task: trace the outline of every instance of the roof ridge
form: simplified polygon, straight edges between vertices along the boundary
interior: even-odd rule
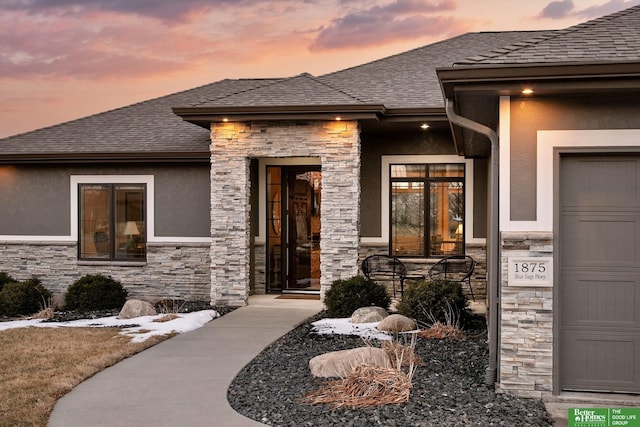
[[[429,49],[442,44],[449,44],[454,40],[474,34],[490,34],[513,33],[538,33],[542,30],[507,30],[505,31],[473,31],[465,33],[449,38],[435,41],[435,42],[423,45],[404,51],[400,52],[381,58],[376,59],[371,61],[324,74],[318,77],[323,78],[351,70],[377,63],[425,49]]]
[[[469,65],[481,63],[486,60],[496,58],[518,50],[524,49],[538,44],[542,42],[576,32],[593,26],[605,21],[611,21],[634,12],[638,9],[640,9],[640,5],[636,5],[604,16],[599,17],[567,27],[563,29],[552,30],[548,30],[548,36],[544,34],[539,37],[535,37],[492,50],[484,54],[480,54],[468,57],[460,61],[456,61],[453,65]]]
[[[193,102],[189,105],[195,106],[209,102],[226,98],[240,94],[249,92],[255,90],[273,85],[278,84],[291,78],[289,76],[284,78],[260,78],[252,79],[254,78],[232,79],[225,79],[220,81],[228,81],[259,80],[263,80],[266,82],[264,84],[253,87],[247,89],[232,91],[232,92],[223,94],[218,96],[208,97],[203,100],[197,102]]]
[[[51,129],[89,119],[129,108],[138,106],[153,102],[159,101],[165,98],[173,97],[173,96],[185,94],[192,91],[200,90],[208,86],[221,83],[222,82],[248,80],[274,80],[267,78],[254,78],[232,79],[227,78],[224,79],[175,92],[140,101],[134,102],[130,104],[98,112],[59,123],[54,124],[40,128],[26,131],[0,138],[0,142],[25,135]]]

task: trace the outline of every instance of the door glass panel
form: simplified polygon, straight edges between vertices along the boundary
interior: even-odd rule
[[[110,189],[108,185],[80,185],[80,258],[97,259],[110,259],[110,245],[109,243],[111,234],[109,216],[110,218]]]
[[[285,253],[283,245],[283,237],[282,220],[283,216],[282,201],[282,172],[280,167],[269,167],[267,170],[267,219],[268,241],[268,289],[273,290],[282,289],[283,275],[283,256]]]
[[[320,269],[320,202],[321,172],[304,172],[290,175],[289,186],[289,245],[291,249],[289,263],[289,276],[288,287],[298,289],[319,289]]]

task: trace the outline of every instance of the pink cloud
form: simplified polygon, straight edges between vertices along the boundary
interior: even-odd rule
[[[640,4],[640,0],[610,0],[604,3],[584,9],[577,10],[572,0],[557,0],[549,3],[541,12],[537,18],[561,19],[569,17],[579,17],[588,19],[603,16]]]
[[[397,0],[391,3],[381,6],[374,6],[364,10],[355,11],[333,21],[331,25],[325,28],[321,28],[316,39],[310,47],[312,51],[352,47],[365,47],[424,37],[437,35],[442,37],[467,31],[470,27],[465,21],[450,17],[440,15],[434,16],[429,14],[436,12],[446,12],[455,10],[458,4],[452,0],[444,0],[440,2],[434,2],[426,0]]]

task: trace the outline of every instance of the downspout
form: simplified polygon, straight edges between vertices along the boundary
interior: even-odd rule
[[[498,294],[500,282],[500,270],[499,247],[500,242],[499,223],[499,182],[498,178],[499,168],[499,139],[497,133],[492,129],[486,126],[459,115],[455,112],[453,99],[446,99],[446,114],[452,123],[485,136],[491,141],[491,159],[489,173],[489,187],[487,253],[488,311],[489,315],[488,332],[489,358],[489,364],[485,374],[485,381],[487,385],[493,386],[497,380],[498,351],[499,347],[498,340],[498,318],[500,314]]]

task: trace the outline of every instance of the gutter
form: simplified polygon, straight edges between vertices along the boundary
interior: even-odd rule
[[[500,238],[499,229],[499,182],[498,178],[499,168],[499,139],[497,133],[491,128],[456,114],[453,100],[447,98],[445,110],[450,121],[454,124],[485,136],[491,141],[491,159],[489,173],[489,189],[487,251],[488,310],[489,316],[488,332],[489,356],[489,364],[485,374],[485,384],[493,386],[497,380],[498,364],[498,320],[500,315],[499,304],[500,270],[499,247]]]

